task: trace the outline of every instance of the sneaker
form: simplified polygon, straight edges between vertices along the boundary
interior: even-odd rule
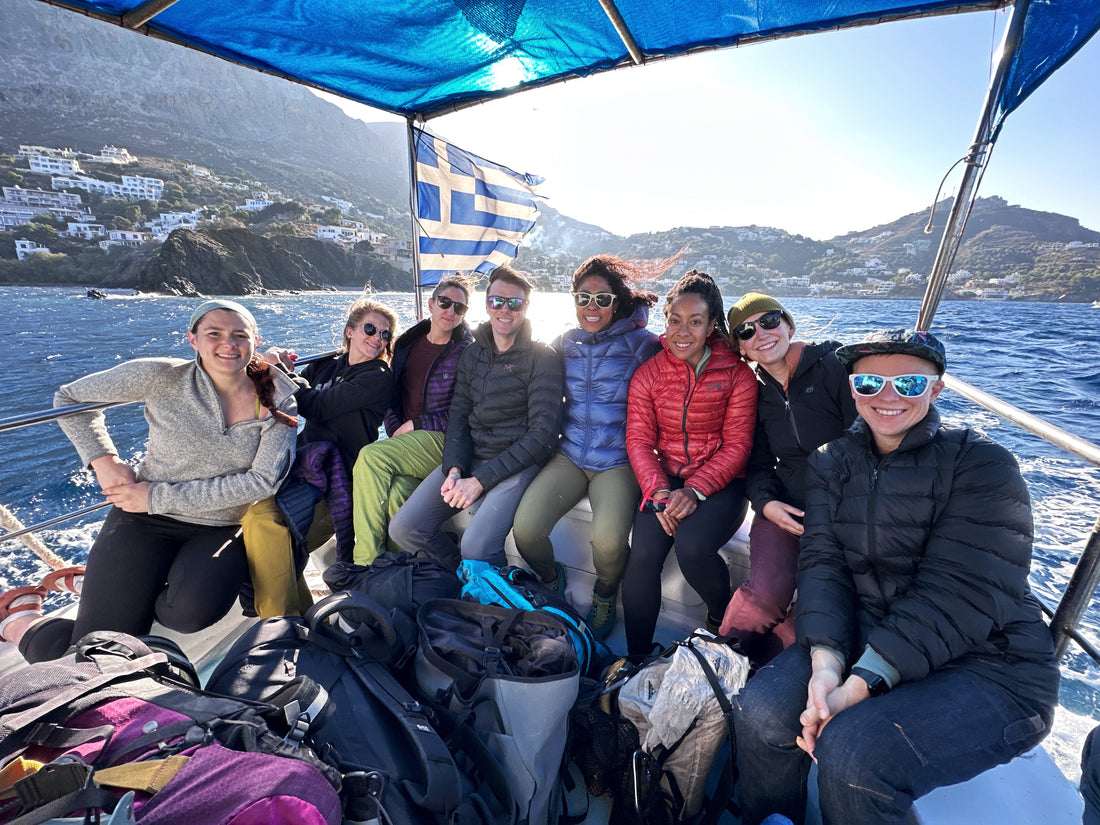
[[[543,585],[548,589],[564,597],[566,581],[566,569],[563,564],[555,561],[554,565],[557,575],[553,581],[548,583],[543,582]]]
[[[611,633],[616,623],[616,607],[617,591],[608,597],[599,596],[593,589],[591,604],[586,617],[586,623],[596,637],[601,640],[605,640]]]
[[[707,611],[704,625],[706,630],[717,637],[720,633],[721,619],[716,619],[710,615],[709,611]]]

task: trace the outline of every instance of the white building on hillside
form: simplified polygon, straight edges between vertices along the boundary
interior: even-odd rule
[[[17,187],[2,187],[3,199],[5,204],[33,207],[40,207],[46,210],[58,209],[79,210],[81,203],[80,195],[62,192],[54,192],[38,189],[25,189]]]
[[[120,246],[134,248],[139,247],[148,240],[148,235],[142,232],[130,230],[110,230],[108,233],[108,238],[99,242],[99,246],[106,251],[113,246]]]
[[[96,238],[103,237],[107,234],[104,224],[81,222],[68,222],[67,228],[64,232],[60,232],[59,235],[67,237],[82,238],[86,240],[93,240]]]
[[[42,253],[50,253],[50,249],[25,238],[15,240],[17,259],[21,261],[25,260],[28,255]]]
[[[273,201],[262,198],[253,198],[247,200],[245,204],[239,207],[237,207],[245,211],[260,211],[269,206],[273,205]]]
[[[82,169],[79,161],[73,158],[57,157],[42,155],[33,155],[28,160],[30,171],[36,173],[54,175],[73,175],[82,173]]]
[[[160,179],[123,175],[121,183],[100,180],[81,175],[73,177],[57,176],[52,178],[51,187],[56,190],[77,188],[90,192],[96,192],[106,197],[133,201],[146,199],[156,201],[161,199],[164,183]]]

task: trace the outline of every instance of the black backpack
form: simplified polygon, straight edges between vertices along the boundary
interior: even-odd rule
[[[436,727],[437,720],[397,680],[386,665],[395,646],[402,647],[383,607],[360,593],[342,592],[318,601],[303,618],[283,617],[257,623],[239,638],[210,677],[208,688],[234,696],[271,701],[280,693],[300,737],[335,759],[344,774],[349,820],[385,817],[395,825],[438,823],[479,825],[511,820],[494,816],[490,811],[515,809],[511,799],[498,802],[496,809],[472,791]],[[309,677],[323,688],[323,697],[297,700],[286,690],[289,683],[301,674]],[[329,621],[353,628],[349,633]]]

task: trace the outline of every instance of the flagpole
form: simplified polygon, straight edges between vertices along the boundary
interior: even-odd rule
[[[420,280],[419,235],[417,219],[418,213],[418,186],[415,137],[412,117],[407,117],[407,137],[410,172],[410,208],[411,230],[412,266],[414,285],[416,316],[418,321],[423,320],[422,298]]]

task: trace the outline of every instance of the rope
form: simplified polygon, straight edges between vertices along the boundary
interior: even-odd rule
[[[32,534],[28,533],[18,537],[30,550],[52,569],[57,570],[69,565],[47,547],[42,541]],[[0,505],[0,525],[11,534],[25,528],[22,523],[5,505]],[[4,536],[0,536],[1,541]]]

